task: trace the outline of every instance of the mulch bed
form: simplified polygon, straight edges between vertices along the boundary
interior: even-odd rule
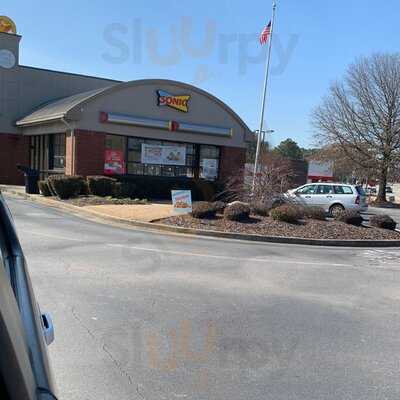
[[[108,197],[90,196],[79,196],[79,197],[66,200],[60,200],[60,201],[80,207],[88,206],[103,205],[131,205],[144,204],[148,204],[148,201],[144,199],[143,200],[137,199],[120,199]]]
[[[375,201],[370,202],[369,205],[373,207],[384,208],[400,208],[400,204],[395,203],[391,202],[380,202],[375,200]]]
[[[268,217],[252,216],[247,222],[236,222],[223,219],[222,216],[218,216],[214,219],[196,219],[188,215],[183,216],[176,216],[164,219],[160,221],[161,223],[174,226],[205,230],[210,230],[235,233],[252,234],[268,236],[291,237],[313,239],[328,239],[351,240],[389,240],[391,239],[400,240],[400,235],[398,232],[375,228],[363,227],[358,227],[335,221],[328,221],[306,220],[302,221],[297,224],[292,224],[276,221]]]

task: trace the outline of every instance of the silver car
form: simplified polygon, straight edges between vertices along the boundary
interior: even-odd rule
[[[337,215],[341,211],[345,209],[353,209],[359,211],[366,211],[368,207],[366,200],[366,195],[362,187],[354,185],[338,183],[311,183],[289,191],[286,195],[293,200],[310,206],[318,206],[323,208],[328,213],[333,216]]]

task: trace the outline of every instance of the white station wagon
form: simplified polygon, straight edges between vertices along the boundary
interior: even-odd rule
[[[337,183],[311,183],[289,191],[287,192],[287,196],[294,200],[307,205],[321,207],[332,216],[345,209],[353,209],[359,211],[366,211],[368,207],[366,200],[366,195],[362,187],[354,185]]]

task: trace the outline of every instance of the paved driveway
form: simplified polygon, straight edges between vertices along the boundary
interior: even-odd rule
[[[400,399],[400,251],[395,249],[341,249],[238,242],[166,235],[105,225],[64,214],[27,201],[8,198],[30,268],[35,289],[42,308],[53,313],[56,329],[56,340],[49,349],[61,399],[130,399],[272,399],[277,400]]]
[[[367,215],[378,214],[385,214],[391,216],[399,225],[400,227],[400,209],[384,208],[370,207],[369,206]]]

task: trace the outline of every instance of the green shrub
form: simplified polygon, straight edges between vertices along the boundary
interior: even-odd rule
[[[67,177],[66,175],[62,174],[56,174],[54,175],[50,175],[47,179],[48,184],[49,186],[50,192],[51,192],[53,196],[57,196],[57,194],[54,187],[53,182],[56,180],[63,179]]]
[[[239,202],[234,202],[226,207],[224,211],[224,218],[233,221],[243,221],[248,219],[250,215],[251,210],[249,205],[245,203]]]
[[[359,212],[354,210],[341,210],[334,218],[335,220],[356,226],[361,226],[363,219]]]
[[[112,187],[112,197],[119,199],[123,198],[122,193],[122,185],[124,185],[120,182],[113,182]]]
[[[137,176],[121,176],[117,179],[122,183],[128,182],[135,185],[135,197],[153,199],[166,199],[171,200],[171,190],[190,190],[192,194],[192,200],[197,201],[214,200],[218,194],[223,191],[223,185],[218,182],[204,182],[197,180],[178,177]]]
[[[224,202],[220,201],[216,201],[212,203],[213,208],[215,209],[216,213],[223,213],[223,212],[227,206],[228,205]]]
[[[112,189],[112,195],[114,198],[127,199],[127,198],[134,199],[141,197],[142,197],[141,193],[138,189],[136,185],[132,182],[126,181],[122,181],[124,182],[113,182]]]
[[[97,196],[103,197],[112,196],[113,194],[114,184],[117,180],[109,177],[103,176],[88,176],[87,179],[90,194]]]
[[[370,218],[370,225],[373,227],[384,229],[393,230],[397,229],[396,228],[397,224],[390,216],[386,215],[375,215]]]
[[[279,221],[290,223],[296,223],[304,217],[304,210],[299,206],[291,204],[285,204],[275,208],[270,211],[270,215],[272,219]]]
[[[325,210],[321,207],[315,206],[308,206],[304,208],[305,217],[311,219],[324,221],[326,218],[326,214]]]
[[[270,212],[272,207],[269,204],[261,202],[258,202],[251,205],[252,212],[256,215],[260,216],[264,216],[264,217],[268,216]]]
[[[89,187],[87,180],[83,177],[81,177],[81,190],[79,194],[83,196],[88,196],[90,194]]]
[[[41,194],[46,197],[52,196],[49,185],[47,180],[43,180],[45,181],[38,181],[38,186]]]
[[[205,202],[198,202],[193,204],[192,209],[192,214],[191,212],[192,217],[200,219],[210,219],[215,217],[216,211],[215,207],[214,207],[213,203]]]
[[[134,199],[134,198],[143,197],[143,195],[142,191],[138,189],[137,185],[132,182],[122,182],[121,193],[122,197]]]
[[[67,199],[77,197],[81,193],[82,187],[82,177],[78,176],[66,176],[60,177],[52,180],[52,186],[57,196],[61,199]]]

